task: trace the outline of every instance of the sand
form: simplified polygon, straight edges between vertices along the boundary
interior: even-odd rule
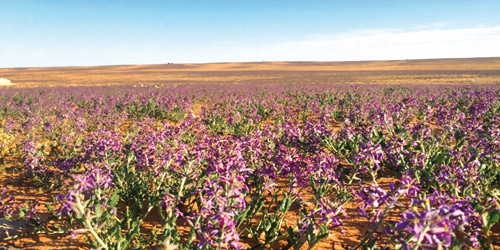
[[[247,83],[256,84],[294,83],[301,84],[321,83],[332,84],[461,84],[473,84],[500,83],[500,57],[490,58],[444,59],[380,61],[343,62],[266,62],[232,63],[186,64],[129,65],[79,67],[16,68],[0,69],[0,75],[16,82],[16,87],[65,86],[118,85],[137,85],[199,84],[216,83],[243,84]]]

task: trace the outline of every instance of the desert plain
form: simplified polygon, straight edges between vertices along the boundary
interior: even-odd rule
[[[174,85],[178,86],[187,85],[224,84],[260,85],[287,84],[305,85],[311,84],[352,85],[445,85],[455,84],[464,85],[487,84],[500,84],[500,57],[486,58],[439,59],[415,60],[330,62],[256,62],[234,63],[182,64],[171,63],[152,65],[125,65],[103,66],[66,67],[14,68],[0,68],[0,77],[10,80],[15,85],[9,86],[0,86],[0,89],[50,87],[120,86],[124,85],[137,88],[154,86],[158,88]],[[80,235],[76,240],[70,240],[68,235],[41,235],[0,242],[0,249],[44,249],[87,249],[85,239]],[[42,201],[51,201],[50,194],[33,188],[21,173],[14,173],[8,170],[14,165],[20,164],[19,159],[8,157],[2,169],[8,169],[0,176],[0,186],[12,186],[15,193],[21,201],[36,197]],[[337,246],[354,243],[356,238],[361,237],[365,224],[360,220],[354,219],[345,224],[345,234],[334,233],[332,237],[317,246],[326,249],[331,247],[333,242]],[[349,213],[355,213],[355,207],[346,207]],[[386,186],[390,180],[382,179],[381,184]]]

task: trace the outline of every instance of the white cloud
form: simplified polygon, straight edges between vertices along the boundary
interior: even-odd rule
[[[150,64],[171,62],[180,63],[189,63],[253,61],[326,61],[413,59],[438,58],[477,57],[491,57],[500,56],[500,26],[453,29],[448,27],[445,23],[434,23],[426,26],[403,29],[368,29],[336,34],[321,34],[314,36],[309,36],[298,34],[296,41],[269,43],[235,42],[224,38],[220,41],[208,43],[201,40],[197,43],[175,44],[164,44],[160,41],[153,43],[143,43],[125,42],[118,44],[85,41],[81,42],[75,41],[69,45],[63,46],[41,42],[34,45],[30,39],[8,44],[0,48],[0,58],[6,58],[0,61],[0,67],[78,65],[140,64]]]
[[[264,49],[259,49],[252,55],[245,55],[256,60],[281,60],[292,61],[297,60],[326,61],[349,60],[376,60],[399,59],[440,58],[467,57],[483,57],[500,56],[500,26],[484,27],[458,29],[444,29],[436,28],[413,30],[386,29],[380,30],[363,30],[335,35],[321,35],[297,41],[271,45]]]

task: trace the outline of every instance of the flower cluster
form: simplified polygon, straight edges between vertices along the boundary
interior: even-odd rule
[[[142,249],[165,243],[184,249],[291,248],[299,249],[307,243],[310,248],[347,224],[359,214],[367,224],[366,233],[357,241],[356,249],[381,247],[416,248],[487,247],[493,245],[492,232],[500,214],[498,185],[500,173],[500,87],[495,85],[455,86],[363,86],[314,84],[236,85],[207,84],[203,85],[171,85],[160,88],[94,87],[7,89],[0,91],[0,142],[0,161],[19,161],[14,164],[36,186],[55,196],[53,215],[48,217],[61,231],[86,234],[91,248]],[[37,201],[22,205],[3,188],[1,192],[0,216],[15,218],[18,211],[36,218]],[[387,228],[384,236],[380,228]]]
[[[396,223],[392,232],[390,228],[387,231],[395,236],[396,241],[401,244],[403,249],[417,249],[418,247],[433,248],[448,248],[455,244],[477,248],[479,247],[479,236],[481,228],[480,218],[469,202],[465,201],[457,201],[445,195],[436,193],[421,199],[414,201],[412,208],[403,213],[400,221]]]

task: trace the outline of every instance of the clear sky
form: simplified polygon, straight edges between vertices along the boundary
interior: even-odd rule
[[[500,0],[407,0],[360,0],[352,1],[238,0],[217,1],[201,0],[158,1],[138,0],[134,1],[92,0],[0,0],[0,67],[96,65],[218,62],[237,61],[319,61],[405,59],[456,57],[479,57],[500,56]]]

